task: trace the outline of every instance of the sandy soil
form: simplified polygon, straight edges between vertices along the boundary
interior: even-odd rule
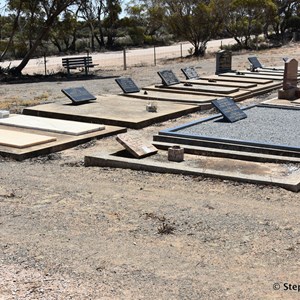
[[[104,168],[83,167],[84,156],[101,150],[114,148],[117,143],[113,137],[86,144],[58,153],[18,162],[0,157],[0,299],[221,299],[298,299],[300,295],[298,291],[299,280],[300,231],[299,227],[300,195],[278,188],[193,177]],[[61,88],[83,85],[94,94],[121,92],[113,79],[105,76],[129,75],[141,86],[159,82],[156,70],[171,68],[179,75],[180,66],[195,65],[199,73],[213,74],[216,61],[212,58],[206,60],[183,62],[174,62],[162,66],[130,69],[122,72],[108,72],[97,74],[103,78],[81,81],[64,81],[1,85],[0,101],[20,110],[25,103],[56,101],[63,99]],[[266,65],[281,65],[281,57],[290,56],[300,59],[300,45],[291,45],[285,48],[256,53]],[[181,124],[212,112],[208,111],[153,125],[139,132],[149,139],[161,129]],[[233,58],[235,68],[247,67],[247,54],[242,54]],[[272,97],[275,93],[246,101],[255,102]]]

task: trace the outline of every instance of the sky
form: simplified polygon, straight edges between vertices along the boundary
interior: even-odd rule
[[[130,1],[128,0],[122,0],[122,7],[123,11],[122,12],[121,17],[125,15],[125,10],[126,4]],[[3,16],[4,12],[3,9],[5,5],[6,0],[5,2],[5,0],[0,0],[0,14],[2,14]]]

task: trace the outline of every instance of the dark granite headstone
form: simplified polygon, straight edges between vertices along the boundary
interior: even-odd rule
[[[173,72],[174,71],[168,70],[165,70],[157,72],[158,74],[161,78],[164,85],[168,86],[180,83],[179,79],[176,76]]]
[[[89,92],[83,87],[77,87],[73,88],[69,88],[60,90],[73,102],[73,103],[78,104],[87,102],[91,100],[96,100],[96,97]]]
[[[232,123],[248,117],[247,116],[242,109],[241,110],[231,98],[226,97],[226,98],[219,99],[217,100],[213,100],[212,103],[221,113],[226,120]]]
[[[257,57],[253,56],[255,57],[248,57],[248,59],[251,65],[251,71],[255,71],[260,68],[264,68],[263,67],[259,61]]]
[[[139,88],[131,78],[117,78],[115,80],[120,87],[124,93],[132,93],[139,92],[140,90]]]
[[[194,67],[185,67],[187,68],[182,68],[181,70],[184,74],[186,77],[186,79],[198,79],[200,78],[197,72]]]
[[[232,53],[229,51],[223,50],[216,52],[216,74],[219,74],[228,72],[232,71]]]

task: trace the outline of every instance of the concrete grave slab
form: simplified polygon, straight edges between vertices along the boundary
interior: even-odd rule
[[[156,123],[164,121],[201,110],[201,108],[195,105],[171,104],[164,101],[156,101],[158,109],[157,113],[147,112],[146,109],[146,102],[138,99],[117,95],[103,95],[98,97],[95,102],[78,106],[70,105],[64,102],[62,103],[55,103],[40,105],[24,109],[23,113],[27,115],[41,116],[45,117],[69,120],[73,120],[85,122],[126,127],[137,129]]]
[[[148,86],[143,88],[144,90],[151,91],[155,91],[173,93],[181,94],[186,95],[203,95],[215,97],[224,97],[224,93],[216,92],[209,92],[193,91],[189,90],[189,91],[181,89],[174,89],[167,87],[159,88],[155,85],[151,85],[153,86]],[[236,92],[230,93],[226,95],[232,98],[236,101],[240,101],[251,97],[251,91],[245,90],[239,90]]]
[[[106,126],[105,129],[77,136],[62,134],[51,132],[46,133],[46,137],[43,141],[39,136],[45,136],[45,131],[22,128],[0,125],[0,131],[8,131],[12,138],[16,137],[19,140],[11,140],[4,146],[4,138],[0,147],[0,155],[3,156],[10,157],[17,160],[22,160],[40,155],[44,155],[64,150],[87,142],[93,139],[98,139],[126,132],[126,128],[111,126]],[[27,143],[24,137],[26,133],[29,137]],[[37,142],[45,141],[45,143],[34,143]],[[23,137],[23,142],[19,139]]]
[[[244,161],[233,159],[192,155],[186,154],[184,161],[179,163],[168,161],[167,155],[167,151],[160,151],[155,155],[140,160],[135,158],[127,158],[120,150],[112,153],[99,153],[85,156],[85,167],[93,166],[139,170],[160,173],[168,173],[219,178],[225,180],[229,180],[259,184],[263,184],[279,186],[297,193],[300,189],[300,170],[291,168],[287,164],[282,165],[267,163],[263,163]]]
[[[252,78],[246,77],[229,76],[210,75],[204,75],[200,77],[202,78],[200,79],[204,79],[213,81],[217,80],[218,81],[233,82],[246,83],[265,84],[271,83],[274,81],[270,79],[262,79],[255,77]]]
[[[16,148],[25,148],[33,146],[47,143],[51,142],[56,141],[56,138],[51,136],[41,135],[16,131],[3,129],[0,129],[0,145],[2,146],[6,146]]]
[[[150,143],[147,141],[143,139],[137,134],[129,133],[131,134],[125,133],[127,134],[122,134],[117,136],[116,139],[120,144],[124,146],[126,150],[130,152],[133,156],[137,158],[141,158],[155,154],[158,150]]]
[[[275,76],[271,74],[269,75],[264,75],[254,72],[250,73],[252,74],[248,74],[241,72],[226,72],[228,73],[223,73],[218,75],[218,76],[225,77],[245,78],[260,79],[264,79],[271,80],[276,81],[274,80],[281,81],[283,80],[283,77],[279,76]]]
[[[193,85],[201,85],[210,86],[215,87],[213,86],[222,87],[237,87],[241,89],[247,89],[252,88],[257,86],[257,84],[255,83],[244,83],[237,81],[229,82],[225,81],[221,81],[217,80],[213,81],[205,79],[188,79],[186,80],[181,80],[181,83],[190,83]]]
[[[105,126],[104,125],[90,124],[84,123],[82,122],[68,121],[56,119],[40,117],[21,115],[12,115],[8,118],[0,119],[0,124],[3,125],[18,127],[47,131],[65,134],[76,135],[80,135],[95,131],[104,130]]]
[[[216,99],[217,98],[213,96],[197,95],[193,95],[185,94],[184,96],[181,94],[175,93],[171,93],[166,91],[150,90],[152,91],[147,90],[149,91],[141,91],[137,93],[130,93],[120,95],[122,96],[137,98],[141,100],[151,101],[155,101],[159,100],[162,101],[175,102],[189,104],[195,104],[205,108],[212,100]]]
[[[162,85],[155,85],[155,87],[163,89],[178,90],[183,90],[189,92],[204,92],[211,93],[224,94],[228,94],[235,93],[239,91],[239,87],[229,87],[221,86],[201,85],[197,85],[193,86],[190,82],[188,83],[180,83],[173,85],[168,86]]]

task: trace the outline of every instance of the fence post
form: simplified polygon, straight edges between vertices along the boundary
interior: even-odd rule
[[[126,49],[123,49],[123,63],[124,67],[123,65],[124,70],[127,70],[126,53]]]
[[[181,56],[179,57],[183,58],[183,47],[181,42],[180,45],[180,54]]]
[[[156,48],[154,44],[154,66],[156,66]]]
[[[46,54],[44,51],[44,67],[45,77],[47,74],[47,63]]]

